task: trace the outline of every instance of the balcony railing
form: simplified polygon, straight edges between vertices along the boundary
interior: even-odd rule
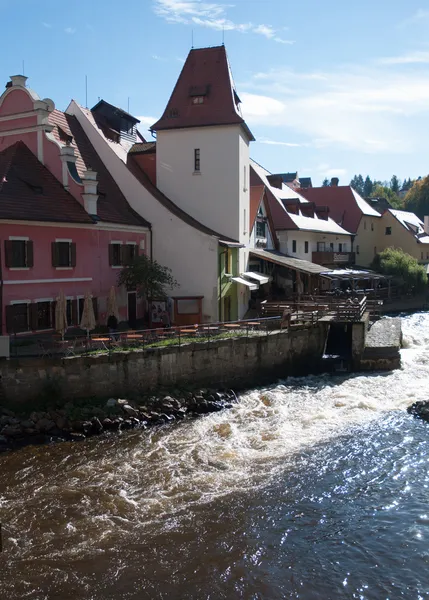
[[[355,252],[345,252],[323,251],[318,252],[312,252],[312,262],[318,264],[326,266],[349,265],[355,265]]]

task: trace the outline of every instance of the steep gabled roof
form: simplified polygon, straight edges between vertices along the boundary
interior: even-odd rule
[[[239,124],[244,128],[250,140],[255,140],[240,113],[239,105],[240,101],[234,87],[225,47],[219,46],[210,48],[194,49],[190,51],[162,116],[150,129],[156,131],[195,127]]]
[[[335,221],[347,230],[356,234],[362,216],[369,216],[380,217],[381,215],[374,209],[350,186],[325,186],[323,187],[317,187],[301,189],[301,194],[307,198],[307,200],[315,202],[316,205],[328,206],[330,210],[330,214]]]
[[[429,244],[429,235],[427,235],[425,231],[424,224],[415,213],[393,209],[387,209],[398,222],[416,239],[418,243]]]
[[[304,204],[309,202],[303,196],[283,183],[281,189],[271,185],[268,179],[270,173],[255,161],[251,160],[251,186],[265,184],[267,197],[276,230],[300,229],[301,230],[349,235],[349,231],[347,231],[341,227],[331,218],[323,219],[316,217],[310,217],[297,214],[289,213],[286,208],[282,200],[295,201],[299,204]]]
[[[38,159],[22,141],[18,141],[0,153],[0,219],[54,222],[87,223],[94,223],[91,218],[80,203],[70,194],[54,176]]]
[[[99,199],[97,205],[97,213],[101,221],[140,227],[147,227],[151,225],[131,208],[116,182],[98,155],[78,121],[76,117],[55,109],[49,116],[50,123],[55,126],[52,133],[57,140],[63,142],[64,133],[72,138],[70,144],[75,150],[76,162],[76,168],[79,176],[82,177],[84,172],[89,168],[97,172],[98,188]]]

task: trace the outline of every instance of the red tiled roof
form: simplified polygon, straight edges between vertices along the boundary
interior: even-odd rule
[[[302,188],[299,191],[306,199],[313,202],[317,205],[325,206],[329,207],[329,216],[346,230],[353,233],[357,232],[363,212],[357,203],[353,190],[350,186],[323,186],[325,187]]]
[[[116,182],[98,155],[78,121],[76,117],[54,110],[49,117],[50,122],[54,126],[53,135],[63,143],[62,132],[72,137],[71,146],[75,149],[76,165],[79,176],[82,177],[84,172],[89,168],[97,172],[98,188],[99,196],[97,206],[98,217],[102,221],[133,226],[151,226],[148,222],[131,208]]]
[[[133,145],[128,152],[130,154],[135,154],[152,153],[156,153],[156,142],[138,142]]]
[[[61,184],[21,140],[20,140],[0,153],[0,219],[81,223],[92,223],[93,221],[83,207]]]
[[[156,131],[191,127],[240,124],[244,127],[250,140],[254,139],[238,109],[239,100],[233,86],[225,46],[191,50],[187,58],[162,117],[150,128]],[[202,99],[202,103],[194,103],[198,99]]]

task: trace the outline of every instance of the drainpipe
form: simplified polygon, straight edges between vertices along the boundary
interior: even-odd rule
[[[219,290],[218,307],[218,317],[219,317],[218,321],[222,321],[222,312],[221,308],[222,304],[221,299],[222,301],[222,287],[221,272],[222,256],[226,254],[227,250],[223,251],[219,254],[218,262],[219,260],[218,269]]]

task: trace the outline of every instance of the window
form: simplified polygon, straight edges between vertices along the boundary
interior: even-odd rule
[[[33,267],[33,242],[26,240],[5,240],[5,259],[6,267],[11,268],[29,268]]]
[[[76,267],[76,244],[69,241],[63,241],[59,240],[61,241],[52,242],[52,266],[59,268],[70,267]]]
[[[307,253],[308,253],[309,249],[309,242],[307,241],[305,241],[304,246],[304,252]]]
[[[424,257],[424,253],[422,252],[421,252],[421,257],[422,261]]]
[[[426,259],[429,259],[429,252],[427,252],[426,255]]]
[[[200,149],[195,149],[194,152],[194,172],[200,172]]]
[[[232,253],[231,251],[228,247],[225,251],[224,256],[224,268],[225,274],[232,274]]]
[[[29,305],[26,302],[22,303],[6,306],[6,325],[8,333],[17,333],[22,332],[29,331]]]
[[[293,240],[292,243],[292,252],[295,253],[296,253],[297,249],[297,245],[296,240]]]
[[[245,165],[243,168],[243,191],[246,192],[247,190],[247,170]]]
[[[360,253],[359,246],[358,244],[356,247],[356,254],[359,254]]]
[[[325,242],[317,242],[317,252],[325,252]],[[333,245],[332,248],[333,250]]]
[[[338,247],[339,252],[342,252],[343,250],[343,245],[344,244],[340,243],[339,242]]]
[[[377,253],[377,248],[375,245],[374,250],[374,255],[378,254]]]
[[[121,254],[122,244],[118,243],[110,243],[109,246],[109,262],[110,266],[122,266],[122,259]]]
[[[127,265],[131,264],[136,256],[138,255],[137,246],[136,244],[126,244],[122,246],[122,263],[123,265]]]
[[[392,231],[392,228],[390,227],[386,227],[385,230],[385,235],[391,235]]]
[[[34,305],[36,308],[32,310],[36,310],[36,323],[32,324],[32,329],[37,330],[50,329],[53,325],[52,320],[52,305],[51,301],[42,301]]]
[[[334,252],[334,244],[332,241],[330,244],[330,251],[333,252]]]
[[[261,238],[265,238],[266,236],[266,223],[263,221],[258,220],[256,223],[256,237]]]
[[[371,223],[371,231],[374,231],[374,225],[375,224]]]
[[[199,104],[203,104],[204,101],[204,97],[202,96],[197,96],[192,99],[192,103],[196,105]]]
[[[365,220],[364,222],[364,228],[366,231],[367,228],[367,224]]]

